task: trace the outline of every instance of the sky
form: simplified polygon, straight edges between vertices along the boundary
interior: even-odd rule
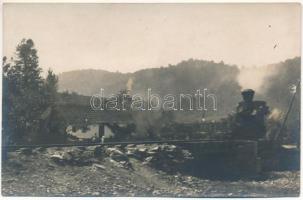
[[[39,62],[44,71],[51,67],[56,73],[73,70],[90,68],[124,72],[132,72],[146,68],[165,66],[169,64],[175,64],[190,58],[208,60],[249,67],[254,66],[261,66],[282,61],[286,59],[301,55],[300,49],[301,41],[301,9],[299,3],[285,4],[13,4],[6,3],[3,7],[3,54],[8,57],[12,56],[18,43],[24,38],[32,38],[38,51]]]

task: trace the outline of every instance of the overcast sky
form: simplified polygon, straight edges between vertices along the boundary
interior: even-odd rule
[[[166,66],[170,64],[175,64],[183,60],[191,58],[220,61],[230,64],[235,64],[239,66],[259,66],[281,61],[301,55],[300,50],[300,4],[179,4],[56,4],[4,4],[4,55],[9,56],[13,53],[17,44],[24,38],[30,38],[34,40],[37,49],[41,67],[45,70],[52,68],[56,73],[77,69],[93,68],[124,72],[132,72],[144,68]]]

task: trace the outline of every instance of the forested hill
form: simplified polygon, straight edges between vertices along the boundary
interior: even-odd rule
[[[218,109],[220,114],[225,114],[231,111],[237,104],[241,97],[240,94],[242,87],[238,81],[238,77],[241,71],[237,66],[226,65],[223,62],[219,63],[208,61],[190,59],[183,61],[176,65],[170,65],[165,67],[145,69],[132,73],[128,73],[110,72],[102,70],[80,70],[65,72],[59,75],[59,87],[60,91],[73,91],[83,95],[89,96],[98,93],[102,87],[107,95],[118,92],[123,89],[132,88],[132,94],[139,93],[145,96],[149,87],[153,92],[160,95],[171,94],[189,93],[193,94],[198,89],[202,89],[206,88],[212,93],[216,94],[218,101]],[[258,96],[268,101],[283,110],[287,107],[290,96],[288,89],[291,84],[295,84],[300,77],[300,57],[296,57],[279,63],[257,68],[260,70],[267,68],[268,75],[265,76],[260,91],[256,91]]]
[[[88,70],[78,70],[66,72],[62,73],[58,75],[59,81],[59,91],[66,91],[75,92],[79,94],[84,95],[90,96],[100,91],[100,88],[103,88],[107,90],[115,92],[125,88],[126,83],[128,80],[128,74],[124,74],[116,72],[110,72],[103,70],[86,69]]]
[[[229,83],[237,89],[236,77],[238,72],[237,66],[230,66],[223,63],[217,63],[200,60],[196,60],[190,59],[191,60],[184,61],[176,65],[170,65],[167,67],[154,68],[141,70],[133,73],[128,73],[110,72],[102,70],[95,70],[91,69],[85,70],[76,70],[59,74],[59,83],[60,91],[69,90],[85,95],[91,95],[97,93],[102,88],[109,93],[116,93],[122,89],[126,89],[129,79],[131,79],[133,92],[146,92],[147,88],[150,88],[154,91],[161,94],[165,94],[169,92],[178,93],[191,91],[192,93],[195,89],[202,88],[200,89],[207,88],[218,89],[224,83]]]
[[[183,61],[176,65],[170,65],[165,67],[146,69],[131,73],[108,72],[103,70],[82,70],[66,72],[59,74],[59,87],[60,91],[69,90],[85,95],[90,95],[98,93],[102,87],[106,94],[116,93],[123,89],[131,89],[133,94],[138,93],[146,95],[148,88],[151,88],[152,92],[161,95],[186,93],[193,94],[197,90],[207,88],[211,93],[220,94],[220,99],[224,100],[224,104],[229,106],[236,103],[238,99],[240,88],[237,82],[237,75],[239,71],[237,67],[224,64],[223,62],[219,63],[190,59],[186,61]]]

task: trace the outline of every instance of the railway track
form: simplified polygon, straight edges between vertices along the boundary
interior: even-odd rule
[[[5,149],[10,149],[31,148],[36,148],[43,147],[41,148],[58,147],[71,147],[75,146],[80,147],[95,146],[100,145],[104,146],[125,145],[133,144],[137,145],[142,144],[162,144],[167,143],[172,144],[193,143],[202,142],[200,143],[206,142],[210,143],[214,142],[218,143],[219,142],[225,142],[228,140],[215,140],[207,139],[209,140],[204,139],[201,139],[197,140],[162,140],[142,141],[127,141],[111,142],[99,143],[101,142],[89,143],[73,143],[67,144],[69,143],[61,144],[35,144],[15,145],[3,145],[2,148]],[[230,140],[228,141],[232,143],[241,142],[252,142],[254,141],[246,140]]]

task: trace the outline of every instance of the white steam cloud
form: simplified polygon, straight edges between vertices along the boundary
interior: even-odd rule
[[[127,83],[126,86],[127,90],[131,91],[132,90],[132,86],[134,81],[133,82],[133,78],[129,78]]]
[[[273,69],[269,66],[265,66],[261,67],[244,67],[240,68],[240,72],[237,78],[238,80],[239,86],[240,84],[242,91],[243,89],[247,89],[249,88],[254,90],[259,93],[264,93],[266,89],[265,84],[266,78],[267,78],[275,73]]]

